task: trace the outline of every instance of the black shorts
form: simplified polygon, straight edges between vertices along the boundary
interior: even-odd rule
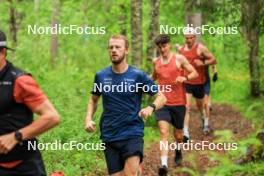
[[[193,95],[195,98],[200,99],[204,98],[205,95],[204,90],[204,84],[197,85],[185,84],[186,92]]]
[[[157,121],[162,120],[167,121],[167,122],[172,124],[176,129],[183,129],[184,124],[184,120],[186,111],[186,107],[184,105],[176,106],[169,106],[165,105],[164,107],[160,109],[155,112]]]
[[[45,169],[45,167],[40,153],[39,151],[30,158],[23,161],[22,163],[15,167],[10,169],[4,168],[0,166],[0,176],[45,176],[47,175]]]
[[[104,151],[105,156],[108,170],[108,172],[110,175],[123,170],[124,168],[125,163],[126,159],[132,156],[139,156],[140,158],[140,164],[143,160],[143,150],[144,142],[142,137],[137,137],[139,138],[134,138],[125,140],[110,142],[105,142],[105,147],[106,147]]]

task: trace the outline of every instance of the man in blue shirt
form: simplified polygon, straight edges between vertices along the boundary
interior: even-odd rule
[[[103,111],[100,122],[101,139],[105,144],[106,149],[104,151],[109,174],[113,176],[131,175],[136,175],[139,170],[139,166],[143,159],[143,141],[144,123],[142,117],[146,119],[154,111],[161,108],[165,104],[166,100],[165,96],[159,92],[158,86],[154,83],[148,75],[142,71],[138,69],[128,65],[127,61],[128,49],[128,42],[126,37],[121,35],[116,35],[111,37],[108,44],[110,57],[112,65],[96,73],[92,92],[88,105],[85,128],[89,132],[95,132],[95,124],[92,119],[94,113],[100,96],[102,96],[103,104]],[[145,108],[141,109],[141,100],[144,93],[155,96],[154,102]]]

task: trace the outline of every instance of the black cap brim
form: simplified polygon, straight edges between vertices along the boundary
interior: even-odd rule
[[[15,49],[12,49],[13,48],[7,47],[7,46],[3,47],[2,48],[6,48],[7,50],[15,51]],[[0,47],[1,48],[1,47]]]

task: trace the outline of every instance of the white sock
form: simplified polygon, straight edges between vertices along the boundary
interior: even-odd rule
[[[189,134],[188,127],[184,127],[183,130],[184,136],[189,137]]]
[[[168,166],[167,162],[168,158],[168,156],[161,156],[161,166],[165,166],[164,165],[167,167]]]
[[[208,126],[209,124],[209,118],[205,117],[204,120],[204,126]]]
[[[204,109],[202,113],[200,113],[200,116],[202,119],[205,118],[205,111]]]

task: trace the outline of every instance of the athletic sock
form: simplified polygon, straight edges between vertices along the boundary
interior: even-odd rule
[[[188,137],[189,139],[189,134],[188,127],[184,127],[183,130],[184,136]]]
[[[204,119],[204,126],[209,126],[209,119],[210,118],[206,117]]]
[[[168,166],[167,162],[168,160],[168,156],[161,156],[161,166],[164,166],[164,164],[167,168]]]
[[[205,111],[204,109],[202,113],[200,113],[201,120],[202,119],[206,118],[205,117]]]

